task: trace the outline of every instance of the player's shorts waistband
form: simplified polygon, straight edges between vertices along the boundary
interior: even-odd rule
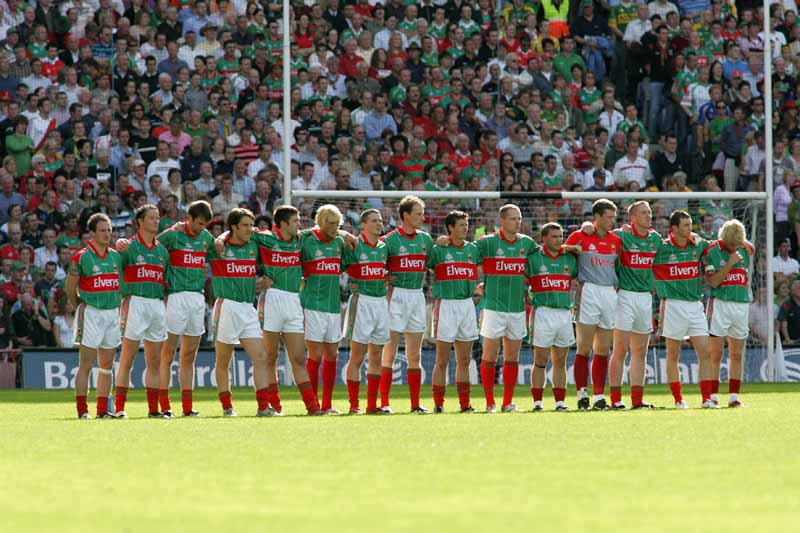
[[[198,294],[196,295],[204,296],[204,293],[201,291],[177,291],[175,292],[168,292],[167,294],[168,296],[179,295],[193,295]]]
[[[620,289],[619,288],[618,293],[626,293],[639,295],[640,294],[649,294],[652,292],[648,291],[636,291],[625,289]]]
[[[359,300],[371,301],[375,301],[375,302],[379,301],[384,300],[387,298],[384,296],[379,297],[362,294],[358,294]]]
[[[472,297],[468,297],[470,298],[457,299],[443,298],[438,299],[443,302],[447,301],[448,302],[468,302],[466,301],[473,302]]]
[[[560,307],[556,308],[547,306],[538,306],[533,309],[536,311],[542,310],[546,310],[556,312],[566,312],[571,313],[573,308],[571,307]]]
[[[263,292],[268,293],[281,294],[285,295],[298,296],[299,298],[299,292],[285,291],[287,290],[278,289],[274,288],[270,288]]]
[[[119,310],[119,306],[114,307],[110,308],[99,308],[91,305],[81,301],[80,305],[84,305],[84,309],[90,309],[101,312],[111,311],[115,311],[118,312]]]
[[[592,282],[587,281],[583,281],[585,282],[582,282],[584,286],[591,286],[596,287],[600,289],[605,289],[616,290],[615,286],[613,285],[603,285]]]
[[[413,289],[398,287],[393,287],[392,291],[396,292],[417,293],[419,293],[423,291],[422,287]]]
[[[148,302],[155,302],[162,301],[164,300],[160,298],[146,297],[138,295],[129,295],[125,297],[122,298],[129,298],[131,302],[132,301],[137,300]]]

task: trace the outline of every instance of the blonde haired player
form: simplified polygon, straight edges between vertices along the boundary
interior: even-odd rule
[[[745,226],[735,218],[724,223],[718,233],[718,239],[704,251],[703,258],[707,283],[711,286],[711,294],[707,304],[706,313],[709,324],[710,335],[711,371],[712,375],[710,396],[707,407],[718,404],[717,396],[719,387],[721,361],[723,356],[725,341],[727,337],[729,360],[729,407],[740,407],[739,393],[743,374],[743,355],[746,339],[749,333],[749,323],[750,281],[748,273],[751,263],[751,255],[752,245],[747,244]]]

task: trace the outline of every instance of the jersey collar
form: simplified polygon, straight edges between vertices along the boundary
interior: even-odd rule
[[[293,239],[288,239],[284,238],[277,225],[273,225],[272,228],[273,233],[275,233],[281,241],[288,242],[289,242]]]
[[[506,237],[504,232],[502,228],[500,228],[498,232],[500,239],[510,244],[514,244],[518,238],[518,234],[514,239],[515,240],[511,240]]]
[[[636,229],[636,225],[632,223],[631,227],[632,229],[632,233],[637,237],[641,239],[645,239],[648,237],[648,233],[642,234],[639,233]]]
[[[192,233],[189,228],[189,224],[188,222],[184,222],[184,228],[186,235],[193,238],[197,237],[197,235]]]
[[[397,231],[402,235],[412,240],[416,237],[417,233],[417,230],[414,230],[413,233],[408,233],[404,231],[402,225],[398,226]]]
[[[564,253],[563,249],[559,249],[558,253],[555,255],[551,255],[549,248],[546,247],[548,246],[542,246],[542,249],[545,254],[552,259],[556,259],[559,257],[564,254]]]
[[[369,242],[367,237],[365,233],[362,231],[359,235],[360,238],[364,244],[365,244],[371,248],[376,248],[378,244],[378,242],[377,241],[374,245]]]
[[[734,249],[729,249],[724,245],[723,241],[719,240],[717,242],[720,248],[724,251],[730,254],[734,253],[736,251],[735,247]]]
[[[318,239],[324,243],[330,243],[332,239],[326,239],[319,229],[320,228],[316,228],[312,230]]]
[[[93,240],[90,240],[87,247],[91,248],[94,253],[101,259],[105,259],[108,253],[108,247],[106,247],[106,249],[105,253],[101,254],[100,254],[95,245]]]
[[[153,244],[149,245],[145,242],[140,232],[140,231],[137,230],[136,235],[136,240],[137,240],[149,250],[152,251],[155,246],[156,242],[154,237]]]
[[[455,245],[455,244],[452,238],[448,237],[449,242],[449,246],[452,246],[457,248],[458,249],[462,249],[466,243],[467,242],[466,240],[459,246]]]
[[[248,243],[238,243],[240,244],[232,243],[231,240],[232,234],[229,234],[226,238],[224,243],[228,246],[236,248],[240,248],[246,245]]]
[[[687,240],[686,244],[682,246],[678,244],[676,240],[675,239],[674,234],[671,230],[669,236],[671,244],[678,248],[682,249],[686,249],[689,245],[691,241],[687,239]]]

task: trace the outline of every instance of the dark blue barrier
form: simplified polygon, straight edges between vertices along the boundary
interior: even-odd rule
[[[61,350],[25,351],[23,359],[23,387],[38,389],[65,389],[74,387],[74,378],[78,364],[77,351]],[[666,357],[663,347],[653,347],[647,355],[646,380],[647,384],[666,383]],[[196,367],[195,382],[196,387],[216,387],[213,350],[201,350],[198,355]],[[744,380],[748,382],[766,381],[766,352],[760,349],[747,349]],[[231,370],[231,378],[233,386],[252,386],[252,371],[249,359],[242,351],[236,350]],[[687,347],[681,351],[681,375],[683,383],[699,383],[697,359],[693,350]],[[789,380],[800,381],[800,349],[784,350]],[[519,379],[519,384],[529,384],[532,366],[532,351],[524,348],[521,357]],[[425,349],[422,358],[422,382],[430,385],[435,356],[433,349]],[[145,364],[141,352],[136,358],[131,378],[133,388],[143,387]],[[401,348],[394,366],[394,384],[405,384],[407,363]],[[287,361],[283,353],[278,364],[279,380],[282,385],[292,385],[294,381]],[[344,384],[349,351],[342,348],[338,362],[337,383]],[[470,366],[470,379],[473,384],[480,383],[476,363],[474,359]],[[455,380],[455,365],[452,356],[448,374],[448,382],[452,384]],[[572,368],[574,352],[568,356],[569,383],[573,383]],[[178,383],[178,361],[173,364],[173,385]],[[727,379],[727,364],[723,361],[722,372],[723,381]],[[96,381],[96,368],[89,380],[92,387]],[[362,369],[362,379],[365,379],[366,365]],[[627,384],[627,367],[624,379]]]

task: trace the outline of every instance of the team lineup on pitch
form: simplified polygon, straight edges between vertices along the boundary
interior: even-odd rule
[[[361,232],[357,237],[341,230],[342,214],[334,204],[317,208],[314,229],[299,229],[299,211],[290,205],[275,208],[272,231],[256,231],[254,214],[236,207],[227,215],[226,232],[215,239],[206,229],[214,214],[206,201],[191,203],[185,220],[157,235],[160,212],[151,204],[136,210],[135,237],[112,244],[111,220],[99,213],[87,221],[92,240],[71,259],[66,292],[78,311],[74,342],[79,347],[80,361],[74,384],[78,418],[92,419],[88,406],[89,376],[97,361],[97,418],[124,419],[133,362],[143,343],[148,417],[175,418],[168,393],[177,345],[182,416],[199,417],[193,403],[195,360],[205,328],[205,288],[209,270],[214,298],[212,332],[216,358],[214,374],[223,417],[237,417],[230,388],[230,367],[235,347],[239,344],[251,360],[258,416],[283,416],[276,366],[282,342],[306,413],[315,416],[344,414],[332,406],[339,345],[344,337],[350,345],[347,379],[348,414],[389,415],[394,362],[403,339],[411,413],[444,413],[450,352],[455,352],[456,413],[473,413],[469,369],[474,342],[483,337],[479,370],[487,413],[523,411],[514,403],[522,343],[528,338],[534,353],[531,387],[534,411],[543,411],[547,366],[551,365],[551,388],[555,411],[567,411],[567,352],[576,345],[574,376],[577,410],[594,411],[656,408],[644,398],[646,356],[653,327],[653,290],[660,300],[658,335],[665,338],[669,387],[676,410],[689,408],[682,394],[679,360],[682,343],[688,338],[697,354],[702,408],[719,409],[720,367],[728,345],[728,407],[739,407],[750,296],[750,269],[755,251],[740,221],[731,219],[720,228],[717,240],[708,241],[693,233],[691,215],[679,209],[671,213],[669,238],[663,239],[652,227],[650,204],[641,200],[628,206],[624,225],[617,228],[617,206],[606,199],[592,205],[592,220],[565,238],[563,227],[551,222],[541,227],[541,243],[521,233],[522,216],[519,208],[511,203],[499,208],[496,232],[469,243],[469,215],[453,210],[443,219],[447,234],[435,239],[423,231],[425,203],[408,195],[398,205],[398,228],[385,234],[381,212],[371,208],[360,213]],[[425,275],[431,275],[436,360],[432,376],[432,409],[421,400],[421,350],[426,323]],[[351,295],[341,316],[340,277],[346,272]],[[622,400],[622,382],[629,353],[630,405]],[[502,351],[502,401],[495,400],[497,361]],[[366,407],[361,406],[361,374],[366,359]],[[119,362],[114,376],[114,361],[119,347]],[[703,305],[706,284],[711,293]]]

